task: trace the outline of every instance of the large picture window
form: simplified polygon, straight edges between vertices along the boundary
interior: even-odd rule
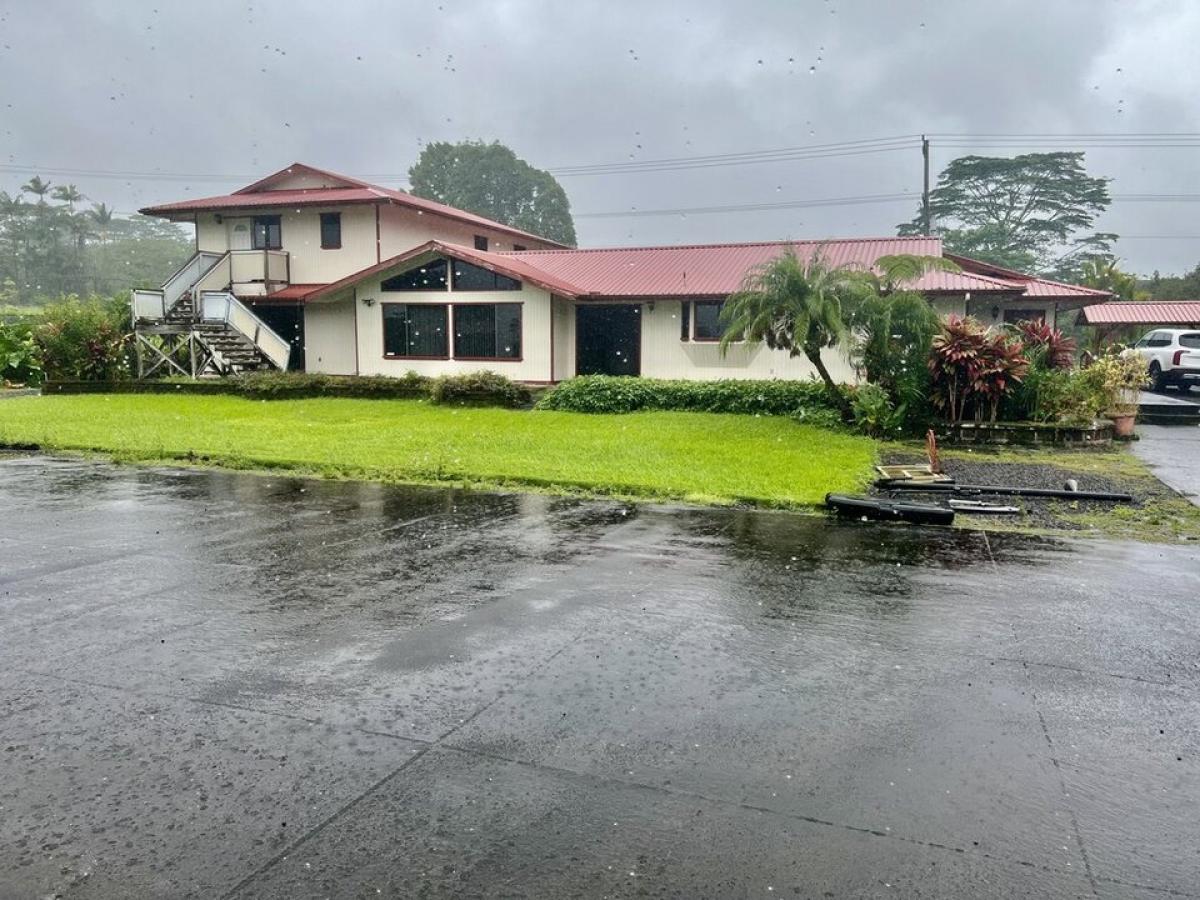
[[[456,291],[490,291],[521,290],[521,282],[507,276],[493,272],[487,269],[457,260],[453,264],[453,282],[452,289]]]
[[[437,259],[423,265],[398,274],[381,282],[381,291],[418,291],[445,290],[447,286],[447,274],[448,268],[446,259]]]
[[[455,304],[454,309],[454,357],[462,359],[521,359],[522,308],[520,304]]]
[[[404,358],[448,358],[448,306],[444,304],[414,304],[386,303],[382,305],[385,356]]]
[[[277,250],[282,249],[281,234],[281,217],[277,215],[255,217],[252,232],[252,249],[261,250]]]
[[[698,341],[716,341],[720,339],[724,330],[719,317],[723,305],[723,301],[695,301],[693,305],[694,327],[694,339]]]

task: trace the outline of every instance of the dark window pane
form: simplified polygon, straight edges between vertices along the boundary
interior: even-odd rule
[[[1044,320],[1044,311],[1040,309],[1021,309],[1005,309],[1003,315],[1003,321],[1007,324],[1014,324],[1025,321],[1035,322]]]
[[[280,216],[275,216],[261,216],[255,217],[252,233],[252,249],[282,249]]]
[[[386,279],[381,284],[381,291],[414,291],[445,290],[447,283],[447,262],[443,259],[438,259],[433,261]]]
[[[486,236],[476,235],[474,237],[474,249],[485,251],[489,249],[489,241]]]
[[[681,312],[680,341],[688,341],[690,338],[690,321],[691,303],[688,301],[681,301]]]
[[[444,304],[389,304],[383,304],[384,340],[385,355],[403,357],[448,357],[447,323],[448,307]]]
[[[521,329],[522,325],[521,308],[520,304],[472,304],[454,306],[455,356],[459,358],[476,358],[515,359],[521,356]]]
[[[694,328],[694,340],[719,340],[723,332],[723,328],[719,320],[720,311],[723,305],[722,301],[710,302],[697,302],[693,304],[695,321]]]
[[[1179,346],[1191,349],[1200,349],[1200,333],[1193,333],[1179,335]]]
[[[339,213],[321,213],[320,218],[321,249],[337,249],[341,247],[341,222]]]
[[[478,266],[456,260],[453,264],[454,279],[453,284],[453,290],[460,291],[506,290],[520,290],[522,285],[519,281]]]
[[[519,244],[513,244],[513,251],[523,251],[527,250],[527,246]]]

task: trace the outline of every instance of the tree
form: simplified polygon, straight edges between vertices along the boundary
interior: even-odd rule
[[[107,243],[109,232],[113,224],[114,218],[112,210],[103,202],[92,203],[92,208],[88,213],[92,221],[95,225],[100,238],[100,244]]]
[[[43,181],[40,177],[35,175],[26,184],[21,187],[21,191],[30,193],[35,195],[38,199],[38,204],[44,204],[46,195],[51,191],[51,183],[47,181]]]
[[[1093,232],[1096,218],[1111,204],[1107,179],[1087,176],[1082,151],[1024,154],[1012,158],[968,156],[955,159],[940,173],[936,187],[929,195],[933,232],[941,236],[948,251],[1017,270],[1052,273],[1067,279],[1077,275],[1081,265],[1091,259],[1107,257],[1116,234]],[[920,213],[913,221],[899,226],[900,235],[913,235],[923,233]]]
[[[1092,259],[1084,263],[1080,271],[1079,283],[1086,287],[1111,292],[1116,299],[1128,301],[1145,299],[1147,295],[1138,289],[1137,279],[1134,275],[1121,271],[1118,267],[1118,261],[1114,259]]]
[[[69,212],[74,213],[74,204],[81,201],[86,198],[73,183],[67,185],[61,185],[53,189],[52,196],[57,199],[67,203]]]
[[[844,343],[848,337],[846,312],[860,294],[862,279],[848,266],[829,266],[819,249],[805,262],[789,247],[778,257],[749,271],[745,276],[741,290],[729,297],[720,311],[724,330],[719,347],[724,354],[733,341],[763,341],[771,349],[787,350],[792,356],[804,355],[820,376],[830,400],[847,422],[853,419],[853,413],[847,398],[834,382],[821,357],[821,351]]]
[[[415,195],[464,209],[563,244],[575,245],[576,236],[566,193],[553,176],[518,158],[512,150],[498,142],[465,141],[458,143],[438,142],[426,145],[417,163],[409,169],[411,192]]]
[[[1181,276],[1168,275],[1164,276],[1156,271],[1153,276],[1142,284],[1149,298],[1155,300],[1200,300],[1200,263],[1189,272]]]

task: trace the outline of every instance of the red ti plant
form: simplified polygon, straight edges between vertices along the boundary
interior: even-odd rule
[[[950,421],[959,422],[970,412],[977,421],[986,417],[995,422],[1000,403],[1024,376],[1029,366],[1021,343],[1002,332],[989,331],[973,318],[950,316],[943,323],[941,332],[934,337],[928,364],[932,379],[932,400],[935,407],[942,410]]]
[[[1039,353],[1043,366],[1048,369],[1069,370],[1074,366],[1075,340],[1064,335],[1062,331],[1047,324],[1044,319],[1020,321],[1015,327],[1029,357]]]

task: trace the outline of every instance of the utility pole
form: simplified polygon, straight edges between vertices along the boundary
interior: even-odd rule
[[[923,162],[923,181],[922,204],[921,208],[922,216],[923,234],[929,237],[931,230],[930,193],[929,140],[923,133],[921,137]]]

